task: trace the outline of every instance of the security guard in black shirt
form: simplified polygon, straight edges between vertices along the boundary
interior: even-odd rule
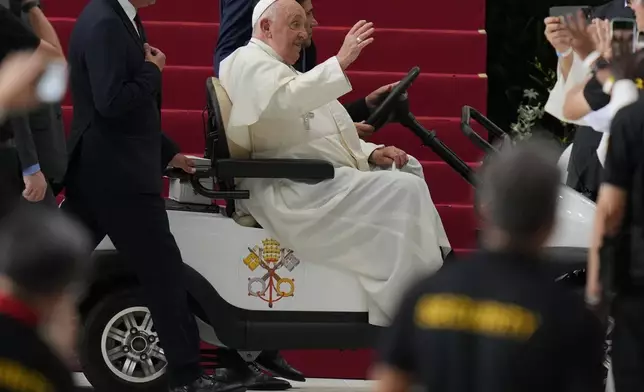
[[[83,277],[88,270],[92,249],[88,234],[77,224],[58,211],[41,206],[29,208],[21,206],[4,219],[0,230],[0,392],[70,392],[75,390],[68,364],[72,360],[77,328],[75,324],[76,299]]]
[[[415,382],[432,392],[552,392],[563,391],[596,392],[603,391],[603,331],[599,319],[587,309],[581,297],[563,286],[555,283],[541,259],[540,250],[550,234],[554,224],[560,175],[553,158],[543,153],[544,145],[528,143],[503,151],[489,162],[483,173],[478,190],[478,204],[484,223],[483,239],[484,249],[468,259],[455,261],[413,287],[405,296],[398,314],[388,331],[381,351],[378,392],[402,392]]]
[[[612,305],[612,314],[615,325],[613,332],[612,360],[615,389],[620,392],[644,391],[644,196],[641,191],[644,180],[644,101],[641,96],[637,101],[619,111],[612,121],[603,179],[599,192],[592,249],[589,256],[588,277],[586,292],[587,301],[595,305],[601,296],[600,251],[606,240],[616,244],[616,257],[609,266],[616,271],[614,280],[606,283],[613,284],[616,297]],[[644,52],[639,51],[633,58],[634,66],[623,63],[621,67],[613,66],[612,73],[616,80],[612,89],[612,99],[620,98],[616,89],[630,85],[635,92],[636,86],[628,72],[620,72],[614,68],[630,68],[632,72],[644,69]],[[621,89],[625,95],[628,90]],[[607,265],[603,259],[601,264]]]

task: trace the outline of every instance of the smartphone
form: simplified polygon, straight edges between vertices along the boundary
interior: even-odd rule
[[[557,6],[555,7],[551,7],[549,11],[549,15],[553,17],[559,17],[562,23],[566,23],[565,18],[568,15],[576,15],[580,8],[583,12],[587,21],[590,21],[592,16],[591,8],[588,6]]]
[[[62,101],[67,90],[68,78],[68,72],[66,63],[63,61],[52,61],[47,66],[45,71],[37,82],[36,89],[37,98],[43,103],[52,104]]]
[[[610,32],[613,45],[618,45],[623,42],[627,42],[629,47],[628,51],[635,51],[637,44],[636,42],[638,37],[636,23],[634,19],[620,18],[614,18],[610,23]]]

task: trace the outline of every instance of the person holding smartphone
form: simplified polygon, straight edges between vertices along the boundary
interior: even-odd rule
[[[0,176],[3,180],[3,191],[4,197],[2,203],[8,203],[12,200],[20,200],[23,193],[33,201],[41,201],[47,190],[47,183],[42,172],[38,166],[24,167],[17,147],[24,148],[31,137],[30,129],[23,127],[15,127],[12,118],[7,118],[0,126]],[[41,38],[29,30],[17,16],[8,8],[10,4],[5,0],[1,0],[0,7],[0,62],[13,52],[24,50],[32,50],[45,62],[53,59],[64,60],[63,52],[55,32],[53,28],[35,2],[25,2],[24,7],[21,6],[22,11],[28,12],[33,28],[41,33]],[[15,195],[14,199],[8,195]]]
[[[570,158],[567,164],[568,174],[566,184],[592,200],[596,199],[600,181],[600,175],[602,167],[596,152],[601,140],[601,134],[595,131],[582,120],[574,120],[566,117],[563,111],[566,95],[577,85],[584,82],[589,77],[591,70],[588,64],[599,56],[593,54],[595,48],[592,41],[575,39],[559,18],[545,18],[545,30],[546,36],[553,47],[559,53],[559,59],[557,71],[557,81],[551,92],[544,110],[561,121],[577,125],[574,141],[570,148]],[[626,0],[614,0],[605,4],[591,8],[587,16],[587,20],[610,20],[614,18],[633,18],[633,12]],[[553,31],[559,32],[559,36],[554,36]],[[562,35],[567,38],[561,40]]]
[[[32,109],[39,103],[36,93],[36,86],[46,66],[46,58],[38,53],[26,52],[12,54],[0,63],[0,219],[13,208],[18,201],[23,184],[20,174],[20,166],[17,154],[11,141],[12,135],[1,127],[5,120],[7,113]]]
[[[20,191],[24,199],[30,202],[40,202],[49,194],[49,203],[55,207],[55,200],[47,182],[50,175],[46,175],[41,167],[42,162],[48,172],[59,172],[58,167],[66,162],[66,152],[59,153],[60,146],[64,147],[64,131],[61,126],[52,130],[44,124],[47,132],[39,132],[35,138],[28,117],[24,115],[13,115],[2,126],[4,134],[12,134],[15,150],[5,148],[3,160],[12,160],[19,159],[20,169],[19,173],[20,181]],[[54,28],[43,13],[37,0],[0,0],[0,60],[10,53],[19,50],[34,50],[50,60],[65,61],[63,50]],[[28,28],[18,15],[14,15],[14,10],[23,13],[34,31]]]
[[[39,202],[51,207],[57,207],[55,196],[64,177],[67,165],[66,139],[62,117],[62,108],[60,102],[42,104],[32,112],[23,114],[12,119],[12,125],[16,139],[16,145],[20,158],[25,184],[24,198],[31,202]],[[53,57],[64,69],[65,61],[61,46],[54,30],[48,28],[50,24],[40,8],[39,3],[33,0],[0,0],[0,5],[7,5],[17,18],[21,19],[24,26],[38,37],[52,43],[57,49]]]

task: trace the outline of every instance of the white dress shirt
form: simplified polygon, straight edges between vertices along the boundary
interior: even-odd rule
[[[613,119],[619,110],[637,100],[639,96],[639,91],[635,83],[630,80],[618,80],[613,86],[611,95],[611,99],[608,105],[596,111],[590,113],[584,117],[584,121],[596,131],[603,133],[600,143],[597,150],[597,155],[603,167],[607,152],[610,131],[610,127]]]
[[[118,4],[119,3],[129,19],[137,32],[138,34],[138,29],[136,24],[133,19],[137,16],[137,11],[135,7],[131,4],[129,0],[118,0]]]

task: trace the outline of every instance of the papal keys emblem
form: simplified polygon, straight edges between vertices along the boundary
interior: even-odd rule
[[[284,298],[294,296],[295,286],[294,279],[281,277],[277,271],[281,269],[291,272],[300,264],[300,260],[294,255],[292,250],[286,248],[282,248],[279,242],[273,239],[266,239],[262,241],[262,247],[257,246],[247,249],[251,252],[243,259],[244,264],[253,272],[260,266],[265,272],[263,276],[248,278],[248,295],[257,297],[268,303],[269,308],[272,308],[274,303]]]

